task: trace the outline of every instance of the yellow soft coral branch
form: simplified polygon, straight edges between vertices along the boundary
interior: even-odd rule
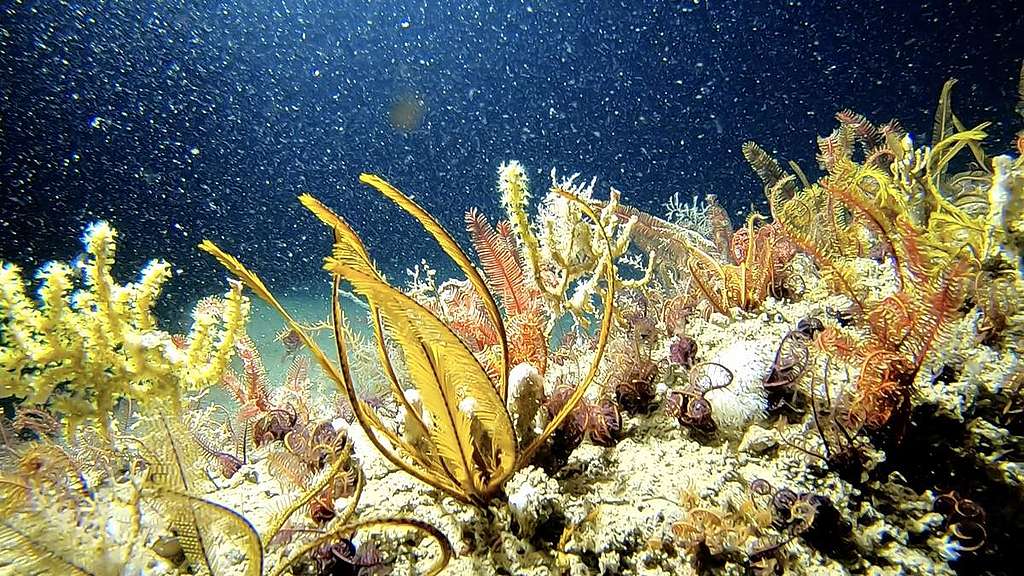
[[[243,333],[249,307],[238,283],[233,284],[218,312],[199,312],[184,350],[177,347],[168,333],[158,330],[152,309],[171,271],[167,262],[153,261],[143,270],[138,282],[120,286],[111,274],[116,246],[116,231],[103,221],[89,227],[83,237],[86,254],[80,288],[75,288],[73,267],[63,263],[49,263],[38,271],[38,298],[35,302],[27,296],[19,267],[5,263],[0,270],[0,398],[19,397],[32,404],[48,404],[52,410],[62,413],[69,431],[74,431],[84,420],[97,419],[109,438],[111,413],[120,398],[130,398],[143,407],[161,405],[178,411],[182,392],[212,385],[220,379],[233,352],[235,339]]]
[[[151,330],[155,328],[155,320],[151,310],[164,284],[171,276],[170,266],[167,262],[159,261],[153,261],[143,270],[137,293],[137,304],[134,310],[136,324],[141,331]]]

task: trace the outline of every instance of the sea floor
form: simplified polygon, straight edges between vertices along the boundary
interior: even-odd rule
[[[973,343],[971,318],[966,318],[954,337],[931,357],[929,375],[951,372],[915,397],[914,419],[901,444],[876,450],[863,443],[862,468],[842,479],[821,457],[838,446],[825,447],[809,414],[759,413],[707,435],[683,427],[660,407],[650,414],[624,416],[621,441],[609,448],[586,443],[572,452],[567,464],[552,475],[533,465],[518,472],[505,487],[507,502],[497,500],[485,508],[470,507],[425,486],[383,460],[358,427],[341,423],[354,443],[354,456],[367,477],[356,518],[412,518],[433,524],[447,536],[457,553],[444,574],[786,574],[951,574],[994,570],[1021,524],[1024,478],[1020,438],[1000,415],[997,397],[1016,365],[1015,355]],[[764,359],[772,355],[781,337],[802,318],[827,316],[829,297],[792,302],[769,300],[761,313],[695,320],[688,329],[704,356],[731,366],[738,379],[763,377]],[[283,490],[259,455],[211,498],[244,514],[259,531]],[[369,531],[355,537],[398,555],[392,573],[413,573],[437,555],[428,545],[398,531]],[[953,491],[986,509],[985,541],[978,551],[967,551],[954,520],[935,501]],[[284,326],[270,311],[256,305],[248,332],[261,345],[271,383],[280,382],[288,363],[274,335]],[[284,301],[303,323],[325,319],[328,307],[317,297]],[[663,372],[659,396],[673,387],[671,370]],[[313,375],[328,398],[333,386],[318,372]],[[552,365],[547,380],[576,367]],[[363,311],[347,305],[353,322]],[[657,354],[667,364],[667,341]],[[743,399],[725,397],[718,406]],[[269,555],[287,553],[287,545]],[[737,349],[748,351],[733,359]]]

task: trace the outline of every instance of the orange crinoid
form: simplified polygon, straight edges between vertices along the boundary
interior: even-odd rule
[[[950,255],[924,249],[936,241],[909,216],[898,183],[887,173],[870,164],[855,163],[848,149],[829,165],[829,176],[794,193],[790,176],[771,185],[768,194],[774,216],[786,235],[802,250],[814,258],[832,289],[851,298],[855,322],[867,335],[854,344],[849,336],[834,331],[821,339],[841,344],[838,355],[861,366],[850,416],[854,422],[876,428],[887,424],[896,414],[907,415],[912,387],[926,356],[947,331],[963,300],[963,283],[971,265],[963,252]],[[869,253],[881,253],[890,265],[897,284],[897,292],[881,297],[871,293],[870,280],[854,263]]]
[[[757,214],[750,214],[745,227],[733,234],[729,251],[734,263],[722,262],[694,245],[689,245],[688,268],[696,284],[713,308],[722,314],[729,315],[732,308],[737,307],[746,310],[755,309],[761,305],[778,283],[783,269],[795,253],[795,247],[781,233],[781,229],[773,224],[767,224],[755,229],[755,222],[764,218]]]

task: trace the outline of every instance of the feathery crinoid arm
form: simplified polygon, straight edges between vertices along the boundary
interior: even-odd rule
[[[434,469],[445,472],[466,495],[485,499],[494,493],[513,470],[516,450],[516,440],[507,411],[482,366],[452,331],[425,308],[398,290],[358,270],[346,268],[338,261],[327,261],[329,269],[351,283],[354,291],[377,304],[381,309],[385,327],[403,352],[411,381],[419,394],[423,409],[430,417],[426,418],[430,440],[437,451]]]
[[[261,576],[263,568],[263,548],[257,533],[249,521],[235,511],[202,497],[206,480],[200,473],[201,451],[183,424],[174,417],[159,415],[151,419],[150,445],[157,446],[156,461],[149,463],[151,472],[148,485],[143,489],[143,497],[154,504],[176,535],[189,564],[199,574],[214,576],[231,573],[247,576]],[[244,558],[241,566],[235,566],[230,559],[239,556]]]
[[[774,158],[766,152],[763,148],[753,141],[747,141],[742,146],[742,153],[745,159],[763,183],[766,190],[781,184],[781,189],[786,198],[792,197],[797,191],[796,183],[791,180],[785,181],[788,175]]]
[[[728,297],[727,286],[727,275],[722,263],[698,248],[687,243],[688,252],[687,265],[690,274],[697,286],[715,310],[724,315],[731,315],[731,304]]]
[[[501,298],[503,305],[510,316],[524,313],[530,305],[529,292],[521,265],[512,249],[513,245],[500,235],[483,214],[474,208],[465,213],[465,223],[489,285]]]
[[[508,345],[504,324],[496,303],[485,282],[470,260],[447,231],[433,216],[396,188],[378,176],[364,173],[360,175],[360,182],[371,186],[417,220],[467,277],[482,301],[489,317],[495,328],[502,353],[502,364],[499,376],[498,390],[502,399],[507,396],[508,363]]]
[[[357,235],[344,221],[311,201],[304,200],[304,204],[335,230],[336,242],[332,257],[327,259],[325,268],[337,277],[350,283],[354,291],[368,300],[372,308],[378,311],[385,330],[401,348],[412,384],[419,394],[423,409],[429,416],[424,419],[433,453],[407,454],[428,466],[427,475],[433,485],[444,488],[465,500],[486,500],[497,492],[503,482],[514,470],[516,439],[503,401],[479,362],[451,330],[427,309],[385,282],[373,268]],[[417,451],[409,445],[399,445],[403,449]]]
[[[437,465],[433,455],[438,453],[428,436],[428,446],[416,446],[402,438],[392,429],[385,425],[373,409],[358,396],[355,386],[349,354],[348,337],[339,297],[341,277],[335,274],[332,291],[332,313],[338,364],[332,376],[350,402],[356,419],[376,448],[392,463],[420,480],[457,497],[463,497],[462,492]],[[334,239],[333,257],[366,272],[379,282],[386,283],[383,277],[376,269],[369,255],[355,231],[340,217],[311,195],[301,195],[299,201],[333,231]],[[426,431],[427,427],[419,410],[412,405],[398,376],[385,342],[386,338],[383,315],[379,305],[372,300],[367,303],[374,333],[377,356],[388,379],[394,397],[418,429]]]

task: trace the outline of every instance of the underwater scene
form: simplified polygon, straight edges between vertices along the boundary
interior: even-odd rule
[[[1006,575],[1022,573],[1014,553],[1024,528],[1024,3],[765,0],[433,2],[298,0],[13,0],[0,6],[0,575],[142,576],[543,575]]]

